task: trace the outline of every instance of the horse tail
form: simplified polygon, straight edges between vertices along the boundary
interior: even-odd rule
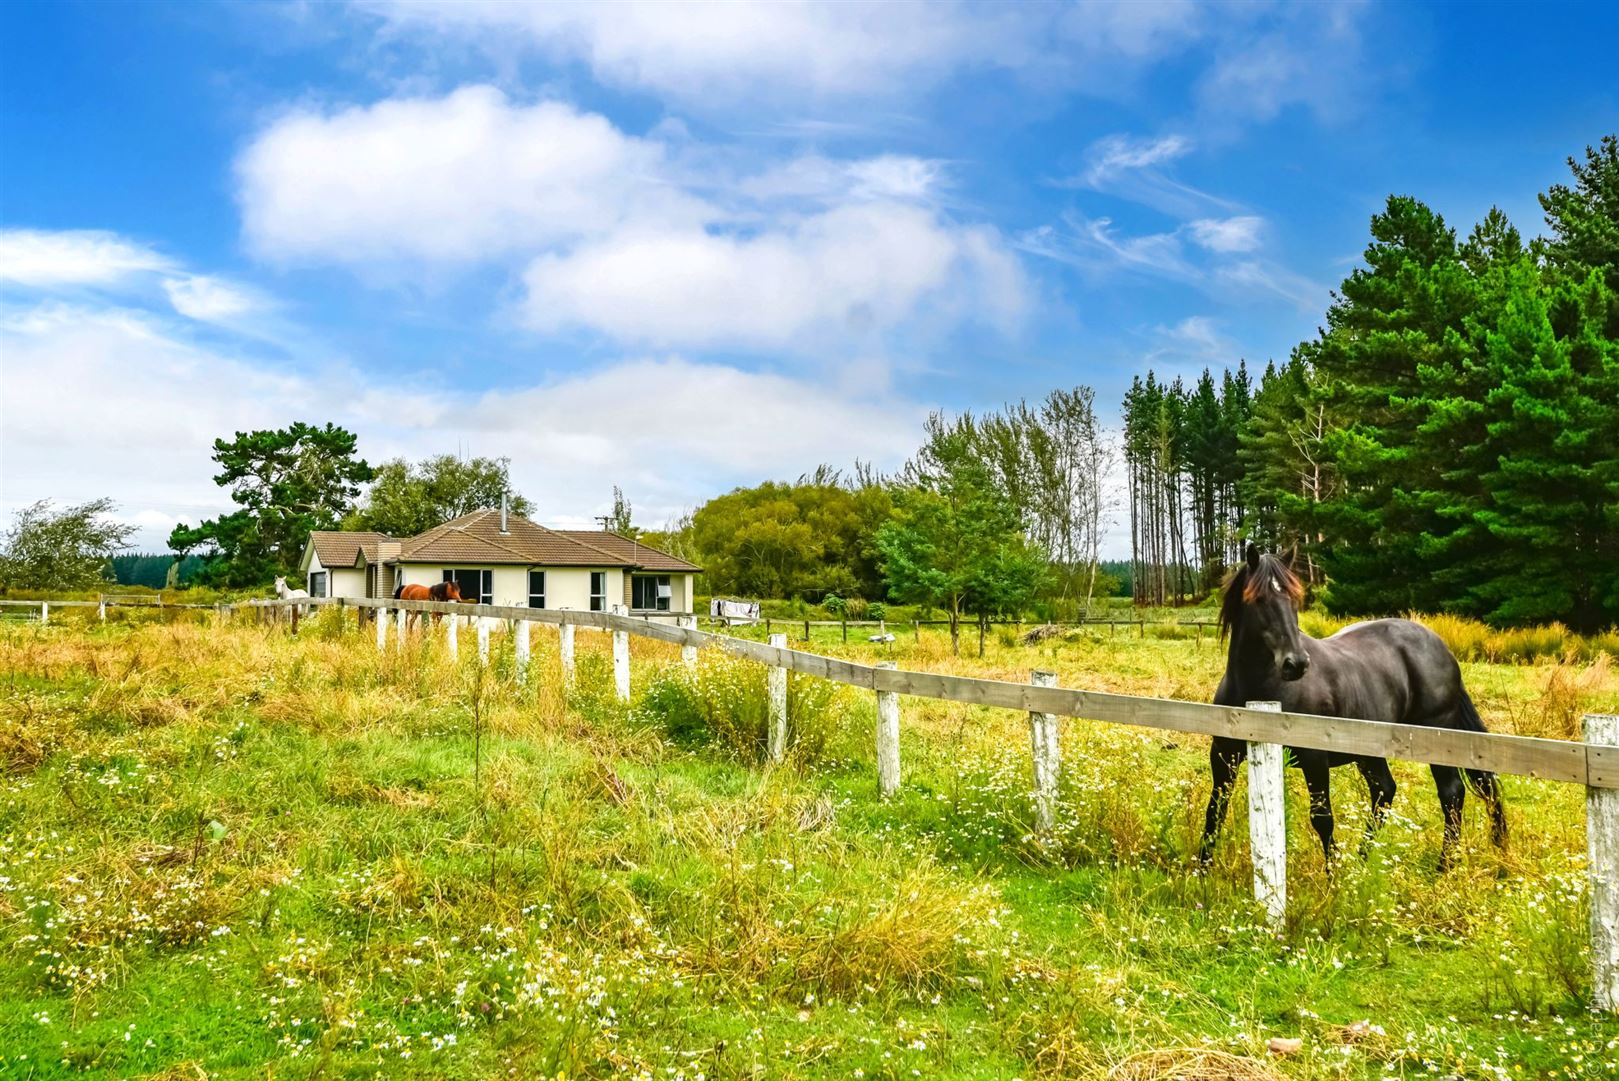
[[[1468,785],[1487,807],[1491,818],[1492,840],[1498,847],[1504,846],[1507,839],[1507,823],[1501,791],[1496,775],[1492,771],[1468,768],[1462,771]],[[1457,728],[1465,731],[1484,732],[1486,728],[1470,696],[1463,689],[1460,707],[1457,712]]]

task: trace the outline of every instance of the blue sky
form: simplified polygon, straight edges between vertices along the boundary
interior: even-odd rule
[[[651,526],[729,487],[863,458],[893,468],[912,450],[929,409],[984,409],[1060,386],[1093,385],[1110,416],[1129,377],[1146,368],[1188,376],[1244,358],[1257,369],[1309,335],[1366,242],[1366,221],[1391,191],[1421,196],[1464,231],[1496,203],[1528,234],[1541,227],[1534,195],[1567,175],[1563,159],[1619,126],[1618,8],[1592,6],[1166,4],[596,5],[368,0],[347,4],[10,3],[0,16],[0,508],[111,495],[151,547],[174,525],[227,508],[211,481],[210,440],[238,429],[331,420],[358,431],[368,459],[459,452],[511,457],[515,479],[549,523],[587,523],[620,484]]]

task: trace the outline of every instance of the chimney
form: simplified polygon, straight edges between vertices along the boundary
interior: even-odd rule
[[[507,495],[503,490],[501,501],[500,535],[504,535],[508,534],[508,499]]]

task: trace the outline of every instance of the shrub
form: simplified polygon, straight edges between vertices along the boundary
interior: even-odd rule
[[[767,667],[712,651],[704,654],[695,673],[682,666],[668,668],[653,681],[641,699],[637,712],[643,720],[661,727],[671,739],[684,745],[715,745],[745,762],[763,762],[768,755],[769,719]],[[847,699],[837,685],[797,673],[788,673],[788,752],[805,764],[820,760],[847,712]]]
[[[823,600],[822,605],[828,612],[835,616],[841,616],[845,614],[847,603],[845,599],[834,593],[829,593]]]
[[[882,602],[873,601],[867,606],[866,613],[866,618],[880,621],[886,619],[886,605]]]

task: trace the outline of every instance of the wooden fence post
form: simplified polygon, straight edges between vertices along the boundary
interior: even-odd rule
[[[40,621],[41,625],[48,625],[49,619],[49,606],[48,601],[41,601],[41,610]]]
[[[517,620],[515,628],[515,671],[517,682],[521,685],[526,685],[530,658],[530,622],[526,620]]]
[[[104,599],[101,599],[98,605],[98,617],[100,622],[105,623],[106,619],[106,603]]]
[[[1284,749],[1280,744],[1249,742],[1247,746],[1249,767],[1248,784],[1249,826],[1255,897],[1265,909],[1268,921],[1273,928],[1281,929],[1285,922],[1286,898],[1286,845],[1284,767]],[[1281,713],[1280,702],[1250,701],[1245,704],[1250,709]]]
[[[406,642],[408,626],[408,610],[399,607],[396,616],[396,630],[397,644],[400,648],[404,648]]]
[[[1619,789],[1588,786],[1586,803],[1591,946],[1593,969],[1593,1003],[1600,1010],[1619,1012]],[[1614,749],[1607,765],[1591,764],[1588,750],[1588,772],[1619,770],[1619,714],[1588,714],[1584,716],[1583,737],[1587,746]]]
[[[767,669],[767,683],[769,706],[769,722],[768,745],[769,756],[772,761],[779,762],[785,758],[787,739],[787,672],[785,668],[773,665]],[[769,645],[781,648],[787,648],[787,634],[770,634]]]
[[[615,689],[618,700],[622,702],[630,702],[630,659],[629,636],[626,630],[614,628],[612,632],[612,647]],[[615,616],[623,616],[627,613],[623,604],[614,604],[611,612]]]
[[[885,798],[897,793],[901,780],[900,749],[900,717],[899,696],[897,692],[877,691],[876,751],[880,795]],[[893,670],[897,667],[895,661],[878,662],[877,668]]]
[[[575,626],[570,623],[564,623],[559,626],[559,653],[564,685],[566,689],[572,689],[575,681]]]
[[[489,662],[490,622],[489,617],[479,616],[477,620],[477,646],[480,666],[487,667]]]
[[[376,625],[376,646],[379,651],[385,651],[387,644],[388,612],[386,606],[381,606],[375,610],[374,617]]]
[[[1054,828],[1060,766],[1060,747],[1058,717],[1054,714],[1031,711],[1029,717],[1034,769],[1034,802],[1036,830],[1041,839],[1047,839]],[[1055,672],[1036,670],[1031,673],[1031,683],[1036,686],[1048,687],[1057,685],[1057,677]]]
[[[296,636],[298,632],[301,615],[301,606],[296,604],[289,605],[290,632],[292,636]]]
[[[698,659],[698,650],[696,646],[689,643],[683,643],[681,647],[681,660],[687,669],[695,670]],[[685,629],[693,631],[697,630],[697,617],[692,615],[678,617],[678,625]]]
[[[458,629],[460,618],[457,614],[450,614],[445,617],[446,637],[446,647],[450,660],[454,663],[458,661]]]

